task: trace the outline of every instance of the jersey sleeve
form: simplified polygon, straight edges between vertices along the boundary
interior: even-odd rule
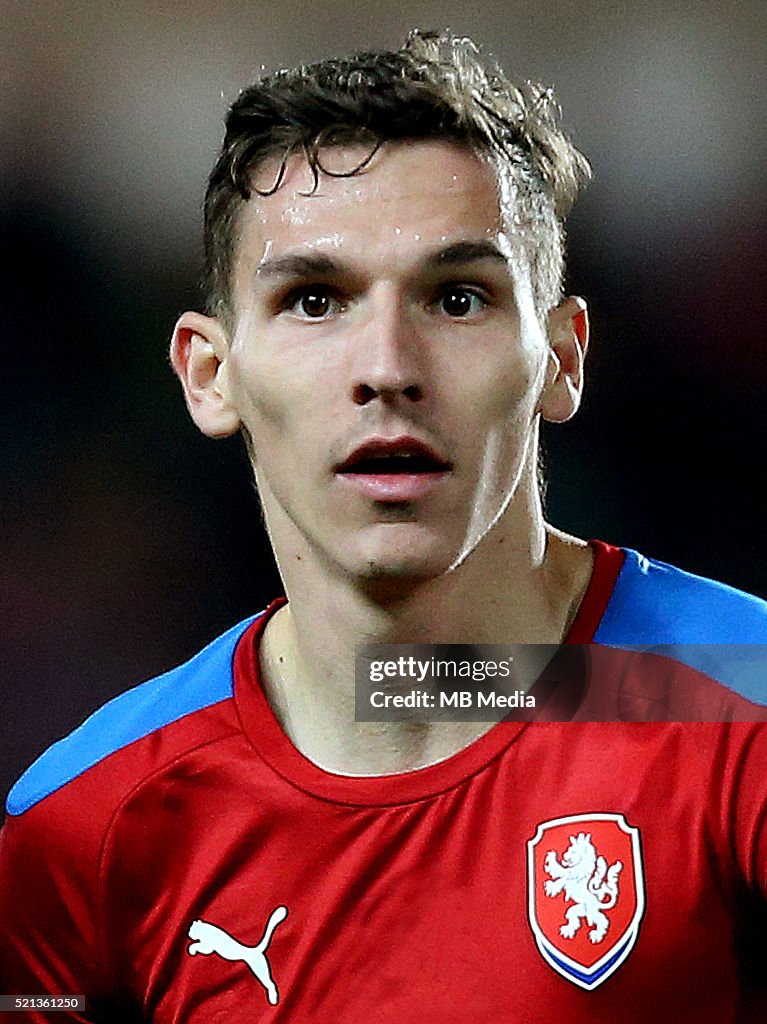
[[[97,864],[88,830],[68,813],[67,801],[61,797],[48,799],[17,816],[9,815],[0,834],[0,919],[4,936],[0,948],[0,992],[11,995],[87,995],[91,998],[101,990],[96,888]],[[15,1012],[12,1019],[33,1022],[51,1021],[51,1012],[24,1010]],[[55,1021],[95,1021],[86,1008],[85,1012],[65,1010],[56,1011]]]
[[[712,757],[711,789],[719,795],[723,844],[722,861],[732,863],[734,884],[733,896],[738,910],[736,915],[735,948],[741,981],[737,1020],[746,1024],[762,1022],[767,1004],[767,871],[767,724],[732,723],[727,729],[725,744],[728,749],[724,758]]]
[[[46,996],[84,995],[85,1011],[56,1010],[56,1014],[23,1010],[13,1016],[28,1023],[50,1021],[65,1024],[69,1021],[116,1024],[128,1020],[125,1000],[116,1002],[117,979],[101,905],[101,856],[109,826],[121,803],[147,768],[137,743],[102,758],[87,733],[103,734],[101,719],[93,718],[41,756],[18,781],[8,797],[6,821],[0,834],[0,918],[4,934],[0,949],[0,989],[3,993]],[[156,746],[151,736],[142,748]],[[80,743],[80,748],[72,757],[72,747]]]
[[[767,905],[767,725],[737,723],[732,726],[735,748],[722,781],[722,789],[725,802],[724,821],[728,824],[730,846],[734,853],[738,873],[749,890],[760,893]]]

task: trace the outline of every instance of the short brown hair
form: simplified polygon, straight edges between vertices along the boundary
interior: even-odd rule
[[[205,299],[207,312],[226,319],[231,311],[230,279],[238,211],[253,193],[270,194],[279,188],[287,159],[296,152],[304,152],[317,183],[322,167],[319,151],[330,146],[362,142],[370,145],[370,157],[347,174],[359,172],[379,146],[387,142],[446,139],[495,159],[499,177],[512,186],[514,230],[523,237],[537,309],[544,313],[561,299],[564,258],[563,221],[582,183],[590,174],[588,162],[557,126],[558,109],[551,90],[529,82],[515,84],[496,66],[484,63],[471,39],[415,30],[400,50],[359,54],[345,59],[332,59],[275,73],[244,90],[228,111],[224,143],[209,180],[204,207],[205,257]],[[279,155],[282,164],[273,187],[265,191],[254,188],[253,173],[265,159]]]

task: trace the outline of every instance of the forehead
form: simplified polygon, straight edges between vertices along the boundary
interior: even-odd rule
[[[384,145],[358,173],[347,175],[370,155],[367,148],[341,147],[320,151],[320,163],[329,173],[319,172],[317,183],[304,155],[290,156],[280,186],[273,195],[264,197],[254,194],[240,214],[237,258],[238,274],[266,258],[320,248],[343,249],[347,255],[370,263],[395,264],[417,256],[419,251],[459,240],[495,237],[501,229],[498,183],[492,164],[450,142],[404,142]],[[259,168],[254,184],[261,189],[269,189],[279,175],[280,163],[274,158]]]

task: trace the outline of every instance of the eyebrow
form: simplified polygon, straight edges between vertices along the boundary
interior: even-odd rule
[[[338,262],[328,256],[317,254],[308,256],[292,254],[275,259],[264,261],[257,268],[256,273],[258,277],[297,277],[314,274],[338,274],[343,268]]]
[[[347,267],[330,256],[322,254],[301,255],[297,254],[288,254],[284,256],[262,262],[257,268],[256,274],[258,278],[291,277],[299,277],[317,275],[339,275],[347,271]],[[488,260],[507,265],[507,259],[495,243],[483,240],[479,242],[471,241],[461,241],[454,243],[428,255],[422,264],[427,268],[432,269],[459,266]]]
[[[437,267],[463,265],[486,260],[490,260],[507,265],[507,259],[495,243],[484,240],[480,242],[459,241],[442,249],[430,256],[427,260],[428,265]]]

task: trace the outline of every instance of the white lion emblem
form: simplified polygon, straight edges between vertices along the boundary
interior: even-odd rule
[[[592,943],[602,942],[611,924],[604,912],[616,906],[619,894],[618,878],[623,866],[620,860],[608,867],[607,860],[599,855],[591,841],[591,834],[580,833],[576,836],[570,836],[570,845],[559,861],[554,850],[545,854],[544,869],[551,878],[543,883],[546,896],[555,897],[564,892],[564,899],[574,904],[565,912],[566,923],[560,927],[560,933],[564,938],[572,939],[580,928],[584,917],[591,927],[589,938]]]

